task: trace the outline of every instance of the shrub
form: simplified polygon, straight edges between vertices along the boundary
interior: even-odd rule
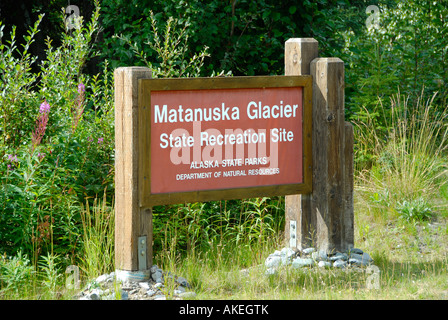
[[[20,250],[32,258],[35,264],[39,256],[51,252],[65,259],[67,263],[75,264],[76,254],[82,247],[82,228],[80,212],[86,200],[92,203],[94,198],[106,192],[108,202],[112,200],[113,188],[114,113],[113,106],[114,100],[112,74],[106,60],[101,74],[90,76],[82,73],[85,63],[92,55],[92,43],[98,29],[99,7],[96,1],[97,6],[90,19],[85,25],[81,18],[76,28],[69,32],[62,30],[62,44],[54,48],[51,39],[47,38],[46,59],[41,63],[39,76],[31,72],[30,66],[37,60],[27,51],[44,17],[40,16],[25,38],[26,43],[21,51],[15,45],[14,27],[10,35],[11,40],[1,43],[0,72],[2,80],[0,84],[0,121],[5,121],[0,130],[0,251],[12,254]]]

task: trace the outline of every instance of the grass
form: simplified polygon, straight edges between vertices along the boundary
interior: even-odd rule
[[[31,300],[58,300],[72,299],[77,290],[74,285],[76,281],[81,281],[80,289],[91,280],[104,273],[108,273],[114,270],[113,242],[114,238],[114,222],[113,207],[106,206],[106,198],[104,194],[103,199],[94,199],[92,207],[87,203],[82,213],[83,233],[83,250],[79,265],[72,265],[64,269],[62,257],[55,254],[42,255],[35,265],[30,258],[20,253],[13,257],[0,256],[0,300],[22,299]],[[76,273],[72,269],[76,267]]]
[[[359,170],[357,183],[360,197],[364,198],[372,209],[372,213],[387,219],[393,219],[401,216],[407,220],[427,220],[435,211],[447,211],[447,201],[440,201],[442,197],[439,190],[446,190],[448,182],[448,164],[446,160],[446,153],[448,146],[448,107],[442,110],[432,105],[435,95],[425,103],[419,98],[415,106],[410,104],[408,100],[399,95],[391,97],[391,109],[387,112],[381,102],[379,112],[383,114],[387,124],[388,129],[380,128],[372,115],[366,122],[357,123],[357,133],[359,149],[366,149],[375,155],[375,160],[372,166],[366,170]]]
[[[213,252],[191,255],[179,261],[174,270],[163,264],[163,257],[158,257],[162,266],[189,279],[199,300],[231,300],[236,299],[261,300],[266,299],[283,300],[298,299],[302,300],[313,299],[448,299],[448,244],[447,221],[445,220],[431,226],[427,223],[412,225],[404,225],[373,223],[367,235],[357,230],[355,245],[372,255],[379,270],[379,289],[368,289],[368,283],[372,274],[365,269],[358,271],[313,268],[295,269],[288,267],[280,268],[277,275],[265,276],[264,260],[271,253],[283,245],[281,237],[265,245],[260,256],[260,248],[255,247],[251,250],[244,248],[231,248],[228,253]],[[365,216],[359,217],[362,208],[357,204],[358,221],[370,218]],[[253,264],[240,263],[251,259]]]
[[[442,215],[437,216],[437,220],[410,222],[398,219],[391,221],[369,214],[369,208],[359,194],[355,198],[355,246],[361,248],[372,256],[380,271],[378,290],[367,288],[370,275],[364,268],[362,272],[349,272],[342,270],[313,268],[295,269],[286,267],[279,269],[278,274],[271,276],[265,275],[264,262],[268,255],[284,245],[283,234],[260,243],[256,242],[251,246],[243,243],[236,244],[218,242],[210,244],[209,250],[192,250],[185,256],[163,250],[156,254],[155,263],[164,270],[186,278],[192,286],[199,300],[231,300],[235,299],[254,300],[286,300],[387,299],[448,299],[448,219]],[[55,266],[43,260],[38,273],[34,273],[24,257],[17,258],[10,266],[10,272],[15,271],[17,282],[11,281],[10,288],[3,287],[0,295],[0,299],[71,299],[74,291],[65,288],[63,269],[56,274]],[[85,285],[89,276],[82,277]],[[168,285],[167,298],[171,298]]]

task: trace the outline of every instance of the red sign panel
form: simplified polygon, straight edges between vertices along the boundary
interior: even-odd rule
[[[151,90],[150,141],[150,186],[151,194],[175,193],[208,190],[229,189],[303,183],[303,150],[302,143],[303,87],[263,87],[261,88],[236,88],[193,90]]]

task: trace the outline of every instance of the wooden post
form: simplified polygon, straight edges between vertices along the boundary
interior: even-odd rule
[[[290,195],[285,197],[285,235],[288,243],[296,248],[303,249],[312,245],[312,239],[313,227],[311,211],[311,194],[298,195]],[[312,60],[318,57],[318,43],[315,39],[309,38],[294,38],[286,41],[285,46],[285,75],[310,75],[310,65]]]
[[[115,92],[115,225],[115,269],[125,274],[127,278],[135,277],[139,279],[149,277],[149,270],[152,265],[152,209],[141,210],[139,204],[138,174],[139,170],[138,165],[139,161],[138,148],[139,141],[138,136],[138,78],[152,78],[150,69],[143,67],[124,67],[114,70]]]
[[[347,249],[354,247],[354,129],[352,124],[348,122],[345,122],[344,158],[344,205],[345,205],[343,217],[343,235],[342,248]]]
[[[291,244],[290,223],[295,220],[297,225],[296,247],[300,249],[311,246],[329,252],[334,250],[343,251],[353,246],[353,127],[344,121],[344,62],[337,58],[317,58],[317,42],[313,39],[290,39],[285,44],[285,73],[302,74],[308,70],[313,77],[313,140],[312,145],[313,153],[313,189],[311,194],[286,196],[286,221],[285,232],[287,239]]]

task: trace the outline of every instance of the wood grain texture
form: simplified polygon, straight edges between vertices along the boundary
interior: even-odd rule
[[[311,246],[313,241],[313,235],[315,231],[313,227],[316,223],[312,221],[311,208],[312,193],[288,195],[285,198],[285,237],[286,243],[289,243],[290,234],[289,221],[296,221],[297,225],[297,248],[302,249]],[[294,38],[285,41],[285,75],[310,75],[310,62],[318,56],[318,43],[315,39],[309,38]],[[307,163],[308,171],[313,175],[312,179],[314,178],[313,159],[312,151],[316,146],[311,146],[311,157]],[[310,130],[314,130],[314,125],[312,122]],[[305,137],[311,140],[312,137]],[[310,145],[314,143],[313,141]]]
[[[148,68],[140,67],[125,67],[114,70],[115,92],[115,125],[116,129],[115,136],[116,144],[115,153],[115,217],[116,223],[115,232],[115,256],[116,268],[120,270],[138,271],[138,261],[137,238],[142,235],[151,236],[152,220],[151,210],[140,212],[138,189],[139,185],[138,176],[139,171],[138,164],[138,78],[151,78],[151,72]],[[147,266],[150,267],[152,263],[152,241],[147,241]]]
[[[354,129],[352,124],[348,122],[345,122],[344,157],[344,202],[343,225],[343,239],[342,248],[347,249],[354,247],[354,148]]]
[[[339,58],[317,58],[311,62],[311,74],[314,78],[313,91],[313,134],[313,141],[316,146],[313,150],[313,163],[315,167],[313,179],[312,214],[316,216],[316,240],[318,248],[329,251],[341,249],[342,239],[342,215],[344,207],[343,198],[344,192],[343,185],[343,172],[344,154],[343,150],[344,132],[344,64]]]
[[[353,150],[353,129],[350,123],[344,121],[344,92],[345,82],[343,61],[338,58],[318,58],[317,42],[313,39],[290,39],[285,44],[285,75],[292,75],[309,74],[313,77],[312,136],[312,194],[290,195],[285,197],[286,211],[286,219],[285,230],[286,242],[289,243],[289,221],[293,220],[297,221],[297,248],[302,249],[309,246],[314,246],[327,251],[338,250],[345,250],[353,246]]]

